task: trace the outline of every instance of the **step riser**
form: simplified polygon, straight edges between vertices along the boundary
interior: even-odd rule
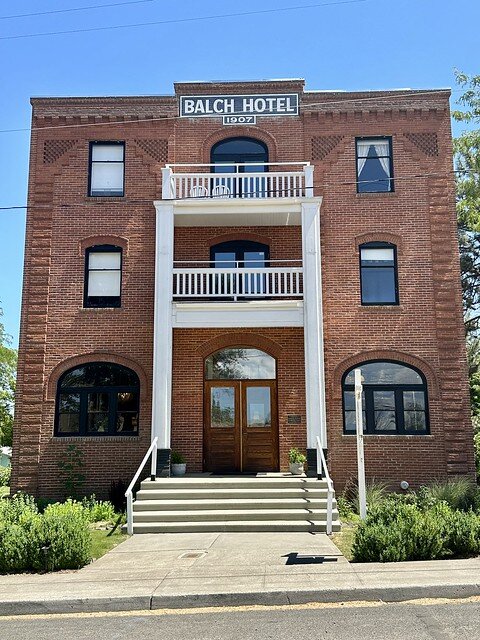
[[[254,501],[244,501],[232,500],[228,502],[224,500],[199,503],[192,500],[186,504],[180,504],[174,500],[160,501],[151,501],[143,500],[134,502],[133,509],[134,513],[144,511],[179,511],[179,512],[196,510],[200,511],[207,510],[224,510],[247,509],[247,510],[260,509],[327,509],[327,499],[321,499],[319,500],[296,500],[295,503],[287,504],[283,501],[274,501],[267,504]],[[336,508],[336,501],[333,499],[333,507]]]
[[[213,490],[171,490],[155,491],[151,490],[147,491],[141,490],[137,493],[137,500],[187,500],[204,499],[209,500],[216,499],[238,499],[253,500],[271,498],[281,501],[282,499],[289,498],[303,499],[307,498],[319,499],[327,497],[327,491],[322,489],[312,489],[307,491],[295,490],[272,490],[268,491],[242,490]]]
[[[151,491],[167,489],[176,490],[199,489],[209,490],[222,489],[251,489],[255,490],[266,489],[304,489],[312,487],[328,489],[326,482],[313,479],[295,480],[281,480],[269,481],[253,479],[246,482],[239,480],[214,481],[196,480],[187,482],[173,478],[153,482],[148,480],[141,483],[141,489],[145,491]]]
[[[181,533],[192,532],[196,533],[209,532],[317,532],[326,532],[326,524],[322,523],[316,524],[291,522],[286,524],[272,523],[239,522],[231,523],[202,522],[186,527],[184,523],[158,524],[134,525],[133,530],[134,534],[149,533]],[[340,531],[340,524],[333,522],[333,531]]]
[[[222,512],[224,513],[208,513],[204,511],[200,511],[193,513],[189,512],[188,516],[181,512],[176,513],[172,512],[159,514],[148,512],[135,512],[133,519],[134,523],[142,522],[155,523],[176,522],[180,523],[191,522],[215,522],[219,523],[231,521],[251,521],[260,520],[264,521],[287,520],[297,521],[314,520],[321,522],[326,521],[326,513],[317,513],[313,514],[306,511],[302,512],[292,511],[278,513],[274,512],[267,514],[263,512],[246,514],[242,513]],[[334,520],[338,518],[338,513],[335,511],[332,516]]]

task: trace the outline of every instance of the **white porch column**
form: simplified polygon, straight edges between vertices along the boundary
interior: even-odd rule
[[[154,326],[153,371],[152,406],[152,439],[158,436],[158,449],[170,449],[171,422],[172,351],[172,338],[173,334],[172,325],[173,261],[174,237],[174,210],[173,205],[158,201],[154,203],[156,210],[156,233],[155,278]]]
[[[312,449],[316,447],[316,436],[320,437],[323,449],[327,449],[327,439],[325,405],[324,361],[322,292],[321,271],[320,220],[320,202],[302,203],[302,240],[304,277],[303,281],[304,295],[304,335],[305,357],[306,399],[307,438],[307,448]]]

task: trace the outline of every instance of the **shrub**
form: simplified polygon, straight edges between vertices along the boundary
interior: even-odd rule
[[[427,486],[422,487],[417,494],[419,504],[424,507],[432,506],[440,502],[446,502],[453,510],[462,510],[467,511],[473,507],[475,503],[477,488],[473,482],[468,478],[464,477],[453,478],[443,482],[435,482]]]
[[[480,485],[480,431],[478,431],[474,436],[474,443],[475,459],[476,471],[477,481]]]
[[[82,494],[82,490],[85,480],[85,476],[81,470],[85,467],[84,458],[84,452],[75,444],[70,444],[66,447],[62,461],[57,462],[65,487],[65,496],[71,498],[76,498]]]
[[[389,487],[387,483],[374,478],[366,483],[366,495],[367,509],[371,509],[376,507],[383,503],[391,494],[389,494]],[[360,511],[359,506],[358,486],[349,487],[345,492],[345,496],[350,503],[355,513],[359,514]]]
[[[292,448],[289,452],[289,462],[293,464],[304,464],[307,460],[306,456],[300,452],[301,451],[297,448]]]
[[[0,467],[0,487],[6,486],[10,486],[11,470],[11,466],[6,466],[8,467]]]
[[[472,512],[452,511],[449,515],[446,530],[446,540],[445,544],[446,550],[446,554],[463,557],[474,556],[480,554],[480,519],[476,514]]]
[[[47,506],[43,515],[41,531],[43,545],[46,549],[45,558],[35,565],[36,569],[48,568],[48,570],[77,569],[88,563],[91,559],[90,551],[91,541],[90,531],[88,525],[88,512],[81,504],[68,500],[64,504],[59,503]]]
[[[342,495],[337,497],[337,505],[340,518],[343,521],[351,521],[358,518],[357,514],[355,513],[351,504],[344,495]]]
[[[175,451],[172,451],[171,454],[171,459],[170,457],[171,464],[183,464],[185,463],[185,459],[183,455],[179,452]]]
[[[85,497],[81,503],[88,513],[88,518],[90,522],[111,521],[115,519],[115,509],[111,502],[107,501],[98,501],[94,493],[89,497]]]

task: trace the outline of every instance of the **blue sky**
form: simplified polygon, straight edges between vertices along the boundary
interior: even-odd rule
[[[230,80],[268,78],[305,77],[307,89],[364,89],[454,87],[453,68],[458,68],[468,73],[480,74],[479,47],[480,2],[472,0],[373,0],[271,13],[51,36],[5,39],[9,36],[178,19],[318,4],[315,0],[235,0],[151,0],[113,7],[11,19],[1,19],[14,14],[56,10],[115,3],[122,0],[3,0],[0,11],[0,129],[25,129],[30,123],[29,96],[171,94],[173,82],[181,80]],[[17,344],[20,309],[25,217],[23,212],[0,212],[0,304],[4,310],[4,325]],[[29,142],[29,132],[0,133],[0,207],[25,204],[26,200]]]

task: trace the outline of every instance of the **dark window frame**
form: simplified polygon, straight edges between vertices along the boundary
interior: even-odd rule
[[[393,193],[395,190],[393,167],[393,141],[392,136],[357,136],[355,139],[355,165],[356,187],[356,192],[361,194],[378,193]],[[358,142],[368,140],[388,141],[389,145],[389,169],[390,175],[388,179],[390,188],[387,190],[376,190],[362,191],[361,189],[358,170],[358,162],[359,158],[358,151]]]
[[[362,306],[398,306],[400,303],[399,294],[398,271],[398,260],[397,245],[388,242],[378,241],[369,242],[359,245],[359,265],[360,287],[360,301]],[[363,284],[362,269],[371,269],[386,268],[379,266],[362,266],[362,249],[380,249],[383,248],[393,249],[394,263],[392,268],[394,272],[394,280],[395,302],[369,302],[363,300]]]
[[[55,407],[54,436],[59,438],[68,437],[85,437],[89,438],[106,437],[135,437],[139,436],[140,412],[140,379],[133,369],[114,363],[107,363],[127,370],[135,375],[137,383],[133,385],[91,386],[71,386],[62,388],[62,380],[74,370],[87,365],[106,364],[105,362],[98,362],[94,361],[75,366],[69,369],[62,374],[57,382]],[[108,413],[109,419],[107,432],[96,433],[87,431],[88,419],[88,396],[92,393],[104,393],[109,395],[109,406]],[[123,431],[116,431],[117,405],[117,395],[123,392],[136,394],[137,431]],[[61,394],[76,394],[80,395],[79,418],[79,430],[72,432],[59,432],[60,408],[60,398]]]
[[[212,178],[211,184],[211,188],[217,185],[225,184],[232,192],[231,197],[244,197],[241,182],[238,186],[238,192],[233,189],[231,182],[228,178],[222,179],[221,175],[224,172],[218,167],[232,167],[234,173],[247,173],[245,166],[235,166],[236,164],[263,163],[262,171],[258,171],[258,178],[252,178],[254,187],[250,185],[248,188],[263,193],[261,185],[265,188],[265,181],[261,179],[261,175],[268,172],[269,152],[267,144],[256,138],[248,136],[235,136],[225,138],[215,143],[210,150],[210,160],[212,173],[218,174],[219,178]],[[260,147],[263,151],[258,153],[229,153],[217,154],[218,147],[228,142],[249,142],[254,143]],[[270,193],[266,192],[265,197],[270,197]]]
[[[346,430],[345,391],[354,392],[354,385],[345,384],[346,378],[350,372],[367,364],[376,363],[393,363],[411,369],[420,376],[423,384],[363,384],[363,391],[366,399],[363,407],[365,414],[364,435],[375,435],[402,436],[407,435],[425,436],[430,435],[430,419],[427,381],[421,370],[414,366],[397,360],[385,359],[375,359],[359,363],[345,371],[341,379],[343,435],[356,436],[356,430]],[[383,430],[375,429],[374,416],[375,409],[373,399],[373,391],[386,391],[394,391],[396,426],[396,430]],[[425,431],[405,429],[403,391],[422,391],[424,396]]]
[[[270,245],[252,240],[240,240],[232,240],[218,243],[210,247],[210,261],[213,268],[215,264],[215,254],[217,251],[230,252],[235,253],[235,262],[240,263],[239,267],[245,266],[244,259],[245,253],[249,251],[255,252],[256,251],[265,253],[265,268],[269,268],[270,254]]]
[[[88,176],[88,189],[87,196],[90,197],[101,198],[105,197],[112,198],[121,198],[125,197],[125,193],[126,153],[126,146],[125,141],[99,140],[89,142]],[[93,153],[93,149],[95,145],[112,146],[123,146],[123,161],[103,161],[105,162],[112,162],[120,164],[121,163],[123,167],[122,194],[118,193],[92,192],[92,175]],[[102,161],[94,161],[101,163]]]
[[[86,248],[85,252],[84,277],[84,291],[83,304],[84,308],[121,308],[123,271],[123,251],[122,247],[115,245],[93,245]],[[120,267],[116,270],[120,271],[120,296],[88,296],[89,284],[89,274],[91,270],[89,266],[90,256],[91,253],[120,253]]]

